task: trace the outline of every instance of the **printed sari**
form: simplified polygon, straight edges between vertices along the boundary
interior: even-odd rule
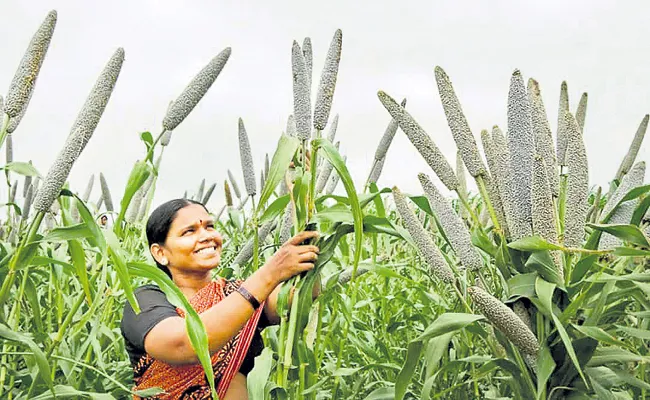
[[[141,390],[156,387],[162,388],[166,393],[152,397],[157,400],[176,399],[188,400],[201,399],[210,399],[210,388],[203,368],[200,363],[188,365],[174,366],[158,360],[153,359],[150,355],[146,354],[139,359],[134,368],[134,378],[135,386],[133,390]],[[219,398],[223,399],[234,377],[244,360],[264,308],[264,301],[242,329],[218,351],[212,355],[211,359],[214,373],[214,380]],[[243,281],[227,281],[222,278],[218,278],[198,291],[189,301],[192,306],[197,313],[202,313],[236,290]],[[186,316],[181,308],[177,308],[177,312],[182,317]],[[139,396],[133,395],[134,400],[141,400]]]

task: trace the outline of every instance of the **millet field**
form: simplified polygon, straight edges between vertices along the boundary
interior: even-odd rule
[[[646,162],[636,159],[648,125],[648,115],[639,115],[639,128],[616,174],[604,188],[590,183],[583,131],[589,103],[585,92],[575,110],[569,108],[570,87],[564,82],[559,90],[558,121],[549,121],[541,92],[556,92],[518,70],[511,73],[507,102],[507,125],[472,133],[449,74],[439,65],[432,71],[449,128],[457,149],[457,154],[443,154],[403,100],[377,88],[377,101],[385,107],[386,131],[377,135],[375,159],[364,171],[351,171],[338,148],[347,139],[342,131],[337,135],[338,115],[331,108],[344,47],[343,32],[334,31],[323,65],[314,65],[310,38],[291,45],[293,109],[286,110],[286,130],[277,133],[277,147],[266,149],[267,159],[253,159],[244,120],[237,121],[241,165],[227,165],[229,180],[188,187],[184,196],[207,204],[224,238],[222,263],[214,272],[226,278],[247,278],[292,235],[313,223],[320,232],[320,255],[313,270],[285,282],[278,306],[282,323],[263,330],[264,348],[247,380],[250,399],[650,399],[650,186],[645,179]],[[161,125],[140,134],[142,152],[139,160],[116,160],[133,164],[126,187],[109,187],[103,175],[89,177],[87,187],[71,187],[67,181],[72,168],[92,136],[118,82],[126,50],[107,49],[108,58],[69,132],[47,132],[61,139],[57,158],[47,171],[38,171],[29,161],[13,159],[12,136],[45,134],[21,131],[20,122],[38,85],[39,70],[48,68],[47,51],[56,34],[57,12],[51,11],[36,30],[21,60],[1,60],[19,65],[1,104],[0,143],[4,155],[0,224],[0,399],[91,398],[100,400],[155,396],[159,390],[132,392],[132,372],[119,328],[125,301],[139,309],[132,290],[145,283],[157,283],[174,304],[185,309],[190,340],[207,374],[211,376],[207,338],[199,316],[167,275],[156,267],[149,253],[144,227],[151,211],[166,147],[174,145],[174,132],[205,95],[219,96],[218,80],[227,80],[230,47],[213,56],[169,105]],[[377,184],[395,134],[408,136],[414,157],[422,157],[431,169],[411,172],[422,184],[417,194]],[[310,289],[320,275],[322,293],[313,301]],[[225,206],[214,210],[208,200],[218,197]],[[367,176],[363,187],[354,184],[353,176]],[[293,286],[296,294],[288,308],[289,289]]]

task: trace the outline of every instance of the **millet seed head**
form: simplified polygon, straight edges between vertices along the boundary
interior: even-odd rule
[[[532,235],[531,196],[532,165],[534,150],[534,142],[531,118],[531,110],[522,76],[518,69],[512,75],[508,99],[508,128],[507,137],[510,156],[511,185],[510,186],[513,193],[512,199],[513,217],[510,233],[515,240]]]
[[[582,243],[585,233],[584,229],[588,210],[589,181],[588,162],[582,135],[575,119],[572,114],[567,112],[564,117],[567,135],[566,162],[568,169],[565,220],[565,225],[564,244],[568,247],[579,247]]]
[[[341,55],[342,39],[342,31],[337,29],[331,42],[322,72],[314,109],[314,128],[322,132],[327,124],[331,108],[331,106],[335,90],[339,65]]]
[[[228,177],[230,181],[230,185],[235,195],[238,199],[241,199],[241,194],[239,189],[235,178],[231,171],[228,169],[227,171]]]
[[[30,100],[43,62],[49,47],[50,42],[57,22],[57,12],[52,9],[48,14],[32,38],[12,80],[6,99],[4,107],[4,111],[10,118],[14,118],[24,113]]]
[[[581,132],[585,131],[584,130],[584,126],[586,117],[588,98],[588,93],[583,93],[579,102],[576,113],[576,120]]]
[[[377,160],[375,159],[373,162],[373,166],[368,179],[368,183],[377,183],[383,169],[385,158],[381,158],[383,159]]]
[[[528,82],[528,94],[531,110],[532,123],[535,146],[535,152],[543,158],[547,171],[547,177],[549,181],[549,186],[554,197],[559,197],[559,175],[557,165],[556,156],[551,129],[549,124],[547,115],[538,84],[532,77]]]
[[[375,160],[381,160],[385,158],[389,147],[396,133],[398,128],[398,124],[396,120],[392,118],[387,127],[384,133],[376,150],[375,155]],[[401,106],[405,107],[406,103],[406,99],[403,99]]]
[[[409,206],[405,197],[397,187],[394,187],[392,191],[397,210],[402,219],[407,230],[412,237],[415,243],[421,257],[425,259],[432,273],[439,279],[446,283],[453,283],[455,279],[453,272],[450,268],[429,234],[424,228],[413,211]]]
[[[470,234],[466,226],[458,214],[456,214],[451,205],[440,193],[431,180],[426,174],[419,173],[418,178],[431,207],[438,219],[453,249],[461,263],[465,268],[476,271],[482,267],[482,260],[476,249],[472,244]]]
[[[207,204],[216,187],[216,183],[212,183],[214,184],[211,184],[205,194],[201,200],[201,203],[205,205]]]
[[[313,53],[311,39],[307,36],[303,41],[302,52],[303,50],[303,56],[305,60],[305,65],[307,73],[308,87],[311,89],[312,78],[313,74]]]
[[[468,124],[460,103],[456,95],[451,82],[445,71],[441,67],[435,66],[435,76],[442,104],[452,135],[461,154],[465,165],[469,173],[474,177],[485,174],[486,170],[485,166],[478,150],[477,144]]]
[[[531,330],[510,308],[484,290],[476,286],[471,286],[467,290],[474,303],[478,310],[518,348],[524,353],[533,357],[537,357],[540,348],[537,339]]]
[[[379,91],[378,94],[379,99],[392,117],[397,121],[400,128],[407,136],[411,142],[427,163],[434,171],[446,187],[451,191],[457,190],[458,185],[458,181],[453,169],[442,153],[429,136],[408,112],[393,99],[383,91]]]
[[[560,165],[565,165],[565,158],[567,146],[567,135],[564,114],[569,112],[568,86],[565,80],[561,84],[560,97],[558,111],[558,123],[556,135],[556,139],[557,143],[556,147],[557,155],[557,163]]]
[[[230,187],[227,180],[225,180],[224,183],[224,189],[226,204],[227,206],[232,207],[233,205],[233,201],[231,192]]]
[[[606,206],[610,206],[608,212],[627,194],[633,189],[637,187],[642,186],[645,178],[646,163],[642,161],[635,164],[623,178],[619,186],[614,194],[610,199]],[[613,211],[611,216],[607,222],[609,224],[630,224],[633,214],[639,204],[639,198],[627,201],[621,204]],[[622,240],[608,233],[603,232],[599,244],[599,250],[612,249],[615,247],[622,246]]]
[[[124,59],[124,52],[123,48],[118,48],[112,56],[98,78],[74,123],[70,133],[60,153],[48,172],[42,187],[38,192],[34,201],[34,206],[37,211],[47,212],[55,201],[67,179],[73,164],[79,156],[92,136],[109,100],[120,72]],[[103,198],[108,210],[112,212],[112,204],[109,199]],[[102,192],[104,193],[105,180],[102,184]],[[102,180],[104,175],[99,175]]]
[[[616,178],[620,181],[623,176],[628,172],[634,163],[643,141],[646,133],[650,116],[646,114],[640,124],[631,143],[627,153],[617,171]]]
[[[298,43],[294,40],[292,48],[292,66],[294,114],[296,129],[296,136],[303,141],[309,139],[312,124],[311,111],[311,106],[309,82],[304,55]]]
[[[241,162],[245,186],[248,196],[254,196],[256,193],[256,183],[253,160],[248,136],[244,126],[243,120],[239,117],[239,145]]]
[[[190,113],[207,92],[222,71],[228,60],[231,54],[231,48],[227,47],[216,56],[194,77],[175,101],[173,102],[163,120],[162,126],[164,130],[173,131]]]

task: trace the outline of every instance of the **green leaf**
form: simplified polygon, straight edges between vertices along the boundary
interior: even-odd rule
[[[257,212],[259,214],[261,207],[263,207],[268,200],[278,184],[283,178],[300,143],[299,139],[282,134],[279,140],[278,145],[274,154],[269,168],[269,172],[266,178],[264,186],[260,195]]]
[[[572,361],[574,366],[585,383],[587,383],[586,377],[585,377],[572,344],[569,336],[561,322],[553,311],[552,300],[553,293],[556,285],[548,282],[540,278],[538,278],[536,282],[536,291],[541,302],[551,316],[569,356]]]
[[[405,363],[396,380],[394,391],[395,400],[402,400],[406,393],[407,388],[415,371],[417,365],[424,345],[423,341],[413,341],[409,343]]]
[[[625,247],[616,247],[613,253],[611,253],[615,256],[624,257],[650,257],[650,250],[643,250],[635,248]]]
[[[108,245],[107,249],[108,255],[111,259],[121,285],[125,292],[126,298],[135,312],[140,314],[140,309],[131,286],[129,273],[127,267],[126,259],[119,240],[113,232],[109,230],[104,230],[104,234],[105,240]]]
[[[650,209],[650,194],[642,200],[634,211],[630,223],[633,225],[639,226],[648,209]]]
[[[131,262],[127,264],[129,271],[134,275],[144,277],[154,281],[166,295],[169,301],[174,305],[183,309],[186,315],[185,318],[186,330],[192,346],[207,376],[214,376],[208,345],[208,337],[203,323],[201,319],[184,295],[176,285],[163,271],[158,268],[145,263]],[[214,384],[214,380],[210,379],[209,382],[213,397],[217,398]],[[116,239],[114,235],[111,240]],[[109,250],[111,243],[109,240]]]
[[[585,335],[597,340],[604,344],[608,344],[618,346],[624,346],[626,345],[602,329],[596,326],[592,326],[580,325],[573,324],[572,327]]]
[[[540,348],[539,356],[537,362],[538,377],[537,384],[537,390],[538,394],[537,399],[541,400],[548,381],[556,367],[556,364],[554,360],[548,347],[544,343]]]
[[[591,228],[608,233],[624,241],[632,243],[646,248],[650,248],[650,244],[644,234],[637,226],[629,224],[611,224],[607,225],[599,224],[586,224]]]
[[[382,387],[374,390],[367,396],[366,396],[364,400],[392,400],[397,398],[395,394],[395,387]]]
[[[564,284],[562,276],[559,273],[558,269],[548,251],[536,251],[531,254],[525,264],[526,267],[538,273],[545,280],[555,284],[564,289]]]
[[[12,162],[5,165],[2,169],[14,172],[21,175],[27,176],[31,176],[42,177],[41,175],[31,163],[21,162],[15,161],[17,162]]]
[[[509,243],[507,247],[521,251],[530,251],[534,252],[544,250],[563,250],[565,249],[561,246],[550,243],[538,236],[533,236],[529,237],[525,237],[513,242]]]
[[[616,347],[598,347],[593,356],[588,362],[588,366],[592,367],[596,366],[605,365],[611,363],[620,363],[622,364],[630,362],[639,362],[650,363],[650,357],[638,355],[626,350]]]
[[[484,317],[480,315],[461,313],[444,313],[437,318],[418,338],[409,343],[406,360],[397,378],[395,385],[395,400],[402,400],[414,373],[417,365],[424,345],[424,341],[459,330],[477,321],[484,319]]]
[[[536,297],[535,288],[535,283],[538,275],[535,273],[529,273],[525,274],[519,274],[515,275],[507,281],[509,290],[509,296],[517,298],[521,296],[528,298]]]
[[[432,323],[427,328],[420,336],[415,339],[417,341],[425,341],[443,334],[456,331],[463,328],[468,325],[485,318],[481,315],[462,313],[445,313],[441,315]]]
[[[273,363],[273,351],[270,347],[265,347],[260,355],[255,358],[254,367],[247,376],[247,387],[250,400],[265,400],[266,385],[272,369]]]
[[[88,242],[93,246],[97,246],[104,256],[107,251],[107,246],[106,242],[104,238],[103,230],[100,228],[85,204],[81,199],[75,196],[75,204],[82,220],[91,233],[91,237],[87,237]]]
[[[344,162],[337,149],[326,139],[321,139],[313,140],[313,144],[318,148],[321,148],[324,152],[325,156],[337,171],[344,186],[349,199],[354,221],[354,239],[355,245],[353,266],[358,266],[361,258],[361,253],[363,241],[363,215],[354,184],[353,180]]]
[[[619,325],[615,325],[618,329],[618,330],[627,334],[627,335],[641,339],[650,341],[650,330],[630,327],[621,326]]]
[[[114,225],[114,230],[117,235],[121,237],[123,230],[123,223],[126,212],[133,197],[138,190],[145,182],[152,172],[151,167],[147,162],[142,160],[136,162],[131,172],[122,198],[120,202],[120,211]]]
[[[637,198],[643,195],[650,190],[650,184],[638,187],[637,187],[629,191],[611,210],[608,214],[601,219],[601,223],[607,223],[615,211],[619,208],[621,204],[626,202]]]
[[[319,211],[318,213],[313,216],[314,221],[322,222],[323,221],[334,223],[340,222],[341,223],[354,223],[354,218],[349,208],[345,205],[340,203],[332,206]]]
[[[265,210],[263,214],[259,219],[259,223],[263,224],[276,218],[281,214],[283,214],[290,200],[289,194],[276,198]]]
[[[89,398],[92,400],[112,400],[116,399],[110,394],[104,393],[99,393],[83,391],[78,390],[71,386],[63,385],[56,385],[51,392],[46,392],[32,398],[31,400],[46,400],[58,398],[72,398],[76,399],[85,398]]]
[[[40,242],[56,242],[87,238],[93,235],[91,231],[85,223],[81,223],[75,225],[60,227],[52,229],[47,235],[40,240]]]
[[[31,339],[23,334],[12,330],[4,324],[0,323],[0,337],[1,337],[7,340],[18,342],[28,347],[33,354],[35,360],[38,367],[38,373],[40,377],[47,385],[52,392],[54,390],[53,383],[51,376],[51,370],[49,364],[45,355],[38,345]]]

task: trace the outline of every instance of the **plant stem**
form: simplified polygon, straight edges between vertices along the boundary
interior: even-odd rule
[[[489,197],[485,184],[483,177],[479,175],[476,178],[477,185],[479,189],[481,196],[483,199],[487,208],[493,223],[495,230],[503,237],[503,231],[500,225],[498,220],[494,209]]]
[[[292,358],[293,344],[296,332],[297,322],[298,316],[299,294],[302,286],[301,277],[299,274],[296,278],[295,290],[294,290],[289,319],[288,333],[284,351],[283,372],[283,381],[286,382],[287,380],[289,370],[292,363]]]
[[[7,131],[9,123],[9,119],[10,119],[9,115],[5,113],[3,113],[2,125],[0,127],[0,149],[4,143],[7,136]]]
[[[259,264],[259,236],[257,212],[254,196],[251,196],[252,205],[253,213],[253,221],[252,219],[254,235],[253,238],[254,242],[253,247],[253,261],[252,268],[253,266],[253,271],[257,271]]]
[[[310,220],[315,208],[315,201],[316,195],[315,190],[316,186],[317,174],[318,166],[317,168],[318,147],[314,146],[314,142],[312,140],[312,152],[310,164],[310,168],[311,176],[308,194],[308,209],[307,221]],[[321,135],[321,131],[317,129],[315,131],[315,138],[319,139]],[[305,161],[306,159],[306,153],[305,155]],[[306,162],[305,165],[306,168]]]
[[[456,190],[457,193],[460,201],[463,206],[467,211],[471,218],[474,224],[478,227],[480,227],[480,223],[478,217],[468,202],[466,197],[462,194],[461,194],[459,190]]]
[[[39,211],[34,218],[27,233],[21,241],[9,262],[8,271],[1,288],[0,289],[0,310],[3,307],[9,293],[10,289],[13,285],[15,278],[18,261],[22,258],[24,250],[32,241],[36,235],[45,214]],[[31,257],[21,261],[24,261],[28,266],[31,259]]]

